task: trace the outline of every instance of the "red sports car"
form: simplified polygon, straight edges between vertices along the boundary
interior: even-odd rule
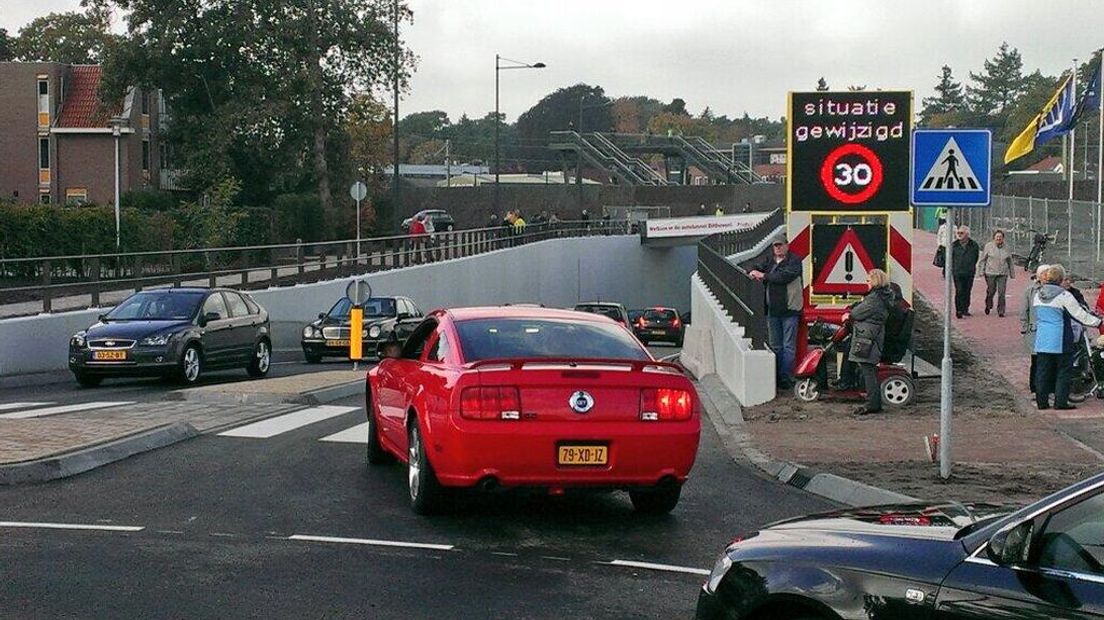
[[[513,306],[435,310],[412,334],[396,357],[386,357],[367,373],[368,463],[383,463],[392,456],[407,463],[411,506],[416,513],[428,513],[440,506],[444,487],[532,487],[559,494],[566,488],[626,489],[637,511],[665,514],[674,508],[696,457],[700,431],[700,402],[692,384],[675,365],[654,360],[627,328],[601,315],[571,311]]]

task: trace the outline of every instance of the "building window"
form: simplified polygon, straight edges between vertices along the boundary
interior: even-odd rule
[[[40,193],[40,204],[48,205],[51,201],[50,200],[50,194],[48,193]]]
[[[40,75],[37,82],[38,94],[38,127],[47,127],[50,125],[49,104],[49,81]]]
[[[50,143],[48,138],[39,138],[39,184],[49,184],[50,180]]]
[[[88,200],[87,193],[87,188],[66,188],[66,205],[77,206],[87,204]]]
[[[142,168],[143,172],[148,173],[150,170],[150,140],[143,140],[142,145]]]
[[[143,91],[141,99],[141,113],[144,115],[148,115],[150,112],[150,107],[149,94],[144,92]]]

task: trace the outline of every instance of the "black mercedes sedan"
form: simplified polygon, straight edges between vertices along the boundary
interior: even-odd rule
[[[935,619],[1083,619],[1104,617],[1104,474],[1099,474],[1017,511],[992,505],[947,503],[935,505],[915,504],[851,509],[783,521],[733,541],[719,558],[699,596],[696,618],[703,620],[828,619],[904,620]]]
[[[362,304],[363,315],[362,345],[365,356],[377,355],[379,346],[394,334],[397,340],[403,343],[420,321],[423,314],[410,298],[401,297],[371,297]],[[302,332],[301,346],[308,363],[318,363],[325,357],[339,357],[348,358],[350,341],[349,318],[353,303],[349,298],[342,298],[335,303],[328,312],[319,314],[318,319],[306,326]]]
[[[252,377],[263,377],[268,373],[271,362],[271,336],[268,314],[250,295],[229,289],[181,288],[143,290],[126,299],[88,328],[73,335],[69,343],[69,368],[81,386],[94,387],[108,377],[161,376],[174,378],[185,384],[194,384],[208,369],[245,368]]]

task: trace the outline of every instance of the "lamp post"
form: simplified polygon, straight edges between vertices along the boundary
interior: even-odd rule
[[[121,248],[120,200],[120,143],[123,130],[128,124],[128,120],[126,117],[119,116],[110,118],[111,129],[114,140],[114,208],[116,241],[116,249],[118,252]]]
[[[501,121],[499,109],[499,74],[501,70],[518,69],[541,69],[547,67],[543,62],[539,62],[531,64],[504,58],[496,53],[495,60],[495,179],[494,202],[494,211],[497,215],[499,210],[500,152],[500,129]],[[513,63],[504,66],[502,62]]]

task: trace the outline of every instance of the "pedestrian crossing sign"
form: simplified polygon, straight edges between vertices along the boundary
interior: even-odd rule
[[[918,129],[913,132],[910,180],[912,205],[920,206],[984,207],[990,205],[991,173],[991,134],[990,130],[970,129]]]

